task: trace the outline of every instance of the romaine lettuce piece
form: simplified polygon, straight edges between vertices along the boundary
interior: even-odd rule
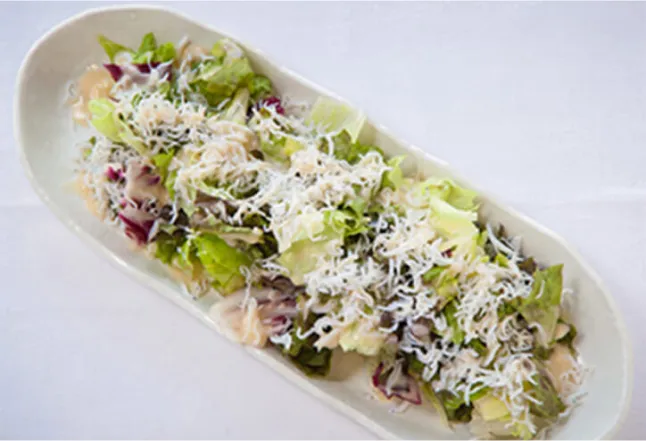
[[[518,311],[530,325],[535,324],[539,325],[538,340],[541,345],[548,346],[552,340],[559,319],[562,288],[562,265],[557,265],[541,270],[534,272],[534,281],[530,295],[520,303]]]
[[[332,237],[320,241],[314,242],[309,239],[305,239],[292,243],[290,247],[279,256],[278,261],[289,272],[289,276],[295,285],[302,285],[305,281],[304,276],[316,268],[320,259],[328,255],[330,247],[334,247],[337,243],[339,246],[342,242],[340,237],[336,238]]]
[[[109,139],[115,142],[121,142],[120,129],[114,115],[115,105],[108,98],[101,98],[99,99],[94,99],[89,101],[88,106],[88,110],[92,113],[91,123],[98,131]]]
[[[235,248],[230,246],[222,239],[216,235],[207,233],[198,235],[193,241],[196,251],[196,255],[202,264],[207,273],[213,281],[213,286],[224,295],[228,294],[244,286],[245,280],[241,272],[240,267],[251,265],[251,259],[243,252]]]
[[[447,245],[447,249],[454,246],[472,252],[477,248],[478,230],[474,223],[477,218],[477,213],[456,208],[439,197],[430,197],[428,205],[432,211],[431,222],[433,226],[444,238],[448,239]]]
[[[476,202],[477,193],[475,191],[463,188],[450,179],[444,178],[430,178],[416,185],[416,190],[420,196],[428,198],[438,198],[446,202],[458,210],[473,211],[477,211],[478,206]]]
[[[366,121],[366,117],[362,113],[355,110],[344,104],[327,97],[319,97],[315,103],[307,121],[323,128],[329,132],[337,132],[345,131],[349,136],[351,144],[356,142]]]
[[[224,52],[224,55],[208,62],[203,63],[200,72],[193,83],[207,100],[210,105],[215,106],[224,100],[231,97],[240,86],[245,86],[254,74],[249,61],[238,47],[231,43],[224,42],[224,40],[220,40],[213,49],[218,53]]]

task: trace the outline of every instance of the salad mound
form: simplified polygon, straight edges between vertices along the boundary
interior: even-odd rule
[[[81,147],[78,175],[83,195],[95,214],[122,231],[137,246],[166,265],[193,298],[218,294],[209,314],[229,338],[246,345],[274,347],[307,375],[324,378],[335,358],[347,352],[358,352],[370,361],[369,387],[381,398],[403,406],[430,403],[448,424],[467,423],[478,437],[535,438],[564,418],[576,403],[585,369],[575,348],[577,328],[565,317],[562,265],[543,267],[520,251],[520,240],[478,218],[478,194],[444,177],[418,178],[405,173],[406,157],[389,157],[365,139],[365,116],[333,100],[321,97],[310,107],[279,96],[270,79],[256,72],[241,47],[223,38],[208,50],[185,39],[177,44],[160,42],[149,32],[136,50],[99,36],[109,61],[102,66],[91,66],[77,84],[72,116],[94,132]]]

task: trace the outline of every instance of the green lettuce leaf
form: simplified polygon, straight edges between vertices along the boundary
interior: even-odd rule
[[[451,340],[456,344],[463,344],[465,337],[465,332],[461,329],[455,316],[457,311],[457,307],[455,301],[451,301],[453,302],[448,303],[444,309],[443,313],[447,321],[447,323],[452,332]]]
[[[176,55],[176,51],[175,47],[173,43],[167,42],[159,46],[154,52],[153,56],[152,61],[162,63],[166,63],[175,59]]]
[[[530,394],[542,404],[530,403],[530,410],[531,413],[548,422],[554,422],[558,420],[559,414],[565,411],[566,407],[559,397],[558,393],[553,385],[544,369],[541,369],[536,379],[536,385],[526,382],[526,388],[530,389]]]
[[[162,181],[164,184],[168,175],[168,169],[174,156],[175,156],[176,150],[170,150],[167,152],[165,152],[154,155],[150,158],[155,166],[158,173],[161,177]]]
[[[455,395],[449,391],[443,390],[435,394],[437,398],[445,410],[447,419],[451,422],[459,422],[466,423],[471,421],[473,407],[465,403],[464,397]]]
[[[433,389],[431,384],[428,382],[420,381],[419,383],[421,392],[426,399],[430,402],[433,407],[438,413],[445,426],[449,426],[449,417],[447,411],[444,406],[442,402]]]
[[[352,209],[347,209],[343,210],[332,210],[324,212],[324,223],[338,233],[339,233],[344,237],[352,236],[359,234],[368,230],[367,220],[362,213],[358,213]]]
[[[171,200],[174,200],[175,196],[175,184],[177,176],[177,170],[172,170],[168,175],[165,180],[164,182],[164,186],[166,189]]]
[[[350,139],[350,143],[354,143],[357,141],[366,121],[365,115],[351,108],[347,105],[327,97],[319,97],[315,103],[307,121],[323,128],[329,132],[346,131]]]
[[[234,122],[238,124],[245,125],[247,117],[247,113],[250,101],[250,92],[245,88],[240,88],[235,94],[222,115],[222,119]]]
[[[98,40],[101,45],[106,53],[111,63],[114,63],[115,58],[118,54],[122,52],[126,52],[134,55],[134,51],[131,49],[115,42],[102,35],[98,35]]]
[[[241,267],[251,265],[251,260],[247,254],[235,248],[230,246],[222,239],[216,235],[207,233],[198,235],[193,241],[196,251],[196,255],[202,264],[206,272],[211,278],[213,286],[223,294],[227,294],[244,286],[245,280],[240,270]]]
[[[404,176],[402,171],[400,165],[407,157],[403,155],[401,156],[394,157],[388,160],[387,165],[392,168],[384,174],[383,178],[382,187],[387,188],[396,189],[404,184]]]
[[[315,336],[311,336],[305,340],[299,338],[295,329],[291,331],[292,342],[289,349],[284,351],[285,354],[293,364],[299,368],[302,372],[311,377],[324,377],[329,373],[331,364],[332,352],[327,348],[317,350],[314,344],[318,338]]]
[[[147,155],[147,149],[145,144],[131,130],[126,122],[119,120],[114,111],[115,109],[113,102],[106,98],[94,99],[89,101],[88,108],[92,114],[91,123],[98,131],[112,141],[115,142],[123,143],[133,148],[142,155]]]
[[[334,157],[340,160],[344,160],[350,164],[357,164],[363,156],[369,152],[376,151],[382,155],[384,154],[379,147],[370,145],[365,145],[352,141],[351,136],[347,131],[344,130],[331,138]],[[330,151],[330,146],[328,142],[323,142],[320,149],[326,153]]]
[[[254,74],[250,64],[247,57],[227,59],[226,57],[222,65],[214,61],[209,63],[204,63],[204,67],[194,82],[198,90],[207,100],[211,106],[215,106],[224,100],[231,97],[239,87],[245,85]]]
[[[477,218],[477,213],[456,208],[452,205],[438,197],[430,197],[428,205],[432,212],[431,221],[435,229],[444,237],[448,239],[447,248],[454,246],[461,247],[469,247],[470,251],[476,249],[479,232],[474,223]]]
[[[155,36],[153,32],[145,34],[137,51],[137,53],[141,54],[146,52],[153,51],[157,48],[157,44]]]
[[[319,259],[325,257],[328,253],[328,247],[333,240],[337,240],[341,243],[340,239],[335,238],[315,242],[305,239],[292,243],[290,247],[278,257],[278,262],[289,272],[289,276],[296,285],[300,285],[304,283],[304,276],[308,273],[312,271],[317,267]]]
[[[538,340],[543,346],[547,346],[551,342],[557,325],[560,312],[561,295],[563,287],[562,276],[562,265],[557,265],[541,270],[534,272],[534,281],[530,295],[522,301],[518,311],[529,324],[538,324],[544,332],[538,332]]]
[[[272,95],[273,91],[272,84],[270,80],[266,77],[261,75],[254,75],[248,80],[247,87],[251,95],[252,101],[257,101]]]
[[[164,231],[161,231],[155,238],[155,242],[156,246],[155,255],[159,260],[166,264],[171,264],[178,255],[182,246],[186,241],[186,236],[180,229],[172,233]]]
[[[458,210],[473,211],[477,211],[478,206],[476,202],[477,193],[475,191],[466,189],[459,186],[451,179],[441,178],[431,178],[419,184],[416,189],[419,193],[426,197],[433,198],[438,198],[445,201]]]
[[[109,139],[115,142],[121,142],[121,132],[118,123],[114,116],[115,107],[113,102],[106,98],[101,98],[99,99],[94,99],[89,101],[88,106],[88,110],[92,113],[91,123],[98,131]]]

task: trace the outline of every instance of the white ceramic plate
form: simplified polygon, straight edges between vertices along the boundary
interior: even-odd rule
[[[125,239],[91,215],[79,197],[70,189],[75,159],[79,153],[73,148],[76,142],[87,137],[83,131],[73,127],[66,101],[69,85],[87,66],[105,60],[104,52],[95,40],[98,33],[110,36],[127,45],[136,46],[144,32],[153,31],[163,41],[177,41],[186,34],[194,41],[207,47],[220,38],[229,36],[168,9],[153,7],[119,7],[90,10],[61,24],[42,37],[28,53],[18,75],[15,105],[15,131],[25,172],[40,197],[62,222],[96,250],[141,282],[162,294],[211,327],[216,328],[206,315],[209,302],[195,302],[185,296],[175,282],[168,277],[161,265],[131,251]],[[565,263],[566,284],[577,293],[572,311],[575,323],[580,332],[579,348],[584,360],[595,369],[586,386],[587,398],[566,424],[552,432],[553,437],[561,439],[594,439],[611,437],[623,420],[629,405],[632,383],[632,354],[624,324],[612,297],[603,286],[599,278],[574,250],[552,232],[481,193],[485,218],[504,224],[511,233],[523,236],[526,252],[544,264]],[[333,380],[319,381],[309,380],[272,351],[249,350],[252,354],[296,384],[382,437],[408,439],[457,439],[469,436],[464,429],[453,432],[443,427],[429,409],[419,407],[402,414],[389,413],[390,405],[366,399],[369,378],[363,370],[337,366]],[[271,61],[263,54],[243,43],[257,71],[271,78],[279,92],[295,98],[312,101],[319,95],[336,96]],[[425,174],[451,177],[471,188],[476,188],[459,177],[442,161],[415,147],[403,144],[379,125],[371,124],[363,135],[370,138],[390,155],[406,153],[414,160],[414,165]]]

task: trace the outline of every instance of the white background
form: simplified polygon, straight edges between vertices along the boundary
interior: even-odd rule
[[[437,4],[197,3],[171,5],[253,44],[296,71],[349,99],[396,133],[445,159],[479,186],[563,235],[580,250],[605,280],[623,312],[635,344],[635,393],[631,411],[620,438],[645,438],[646,358],[637,341],[645,335],[646,301],[646,4]],[[93,5],[80,3],[0,3],[0,291],[0,437],[203,438],[366,438],[372,435],[295,388],[153,292],[143,288],[101,260],[59,224],[38,200],[20,171],[12,128],[12,105],[15,77],[21,60],[32,43],[56,23]]]

